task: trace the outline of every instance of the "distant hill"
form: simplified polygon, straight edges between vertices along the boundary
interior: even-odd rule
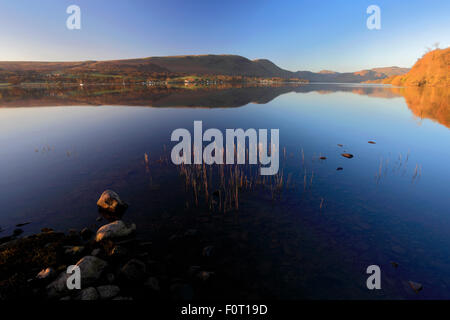
[[[409,69],[394,67],[378,68],[350,73],[342,73],[325,70],[318,73],[307,71],[300,71],[294,72],[282,69],[272,62],[266,59],[250,60],[244,57],[236,55],[188,55],[184,56],[153,57],[136,59],[101,61],[67,62],[0,62],[0,73],[31,73],[35,72],[42,73],[96,73],[114,75],[125,75],[133,73],[138,73],[144,76],[151,73],[158,73],[194,75],[216,75],[257,77],[270,78],[298,78],[308,80],[312,82],[360,82],[384,79],[393,75],[401,75],[406,73]]]
[[[261,59],[253,61],[241,56],[233,55],[195,55],[193,56],[156,57],[147,58],[147,61],[177,73],[198,74],[219,75],[226,75],[235,76],[240,75],[262,77],[278,77],[287,78],[292,76],[291,72],[281,69],[269,60]]]
[[[401,75],[405,74],[410,71],[410,68],[402,68],[394,66],[393,67],[389,67],[375,68],[371,69],[371,70],[385,75],[389,77],[392,76],[397,75]]]
[[[445,49],[437,49],[427,53],[421,58],[420,58],[409,72],[403,75],[396,75],[376,82],[387,84],[391,84],[399,86],[422,86],[445,87],[450,87],[450,48]]]

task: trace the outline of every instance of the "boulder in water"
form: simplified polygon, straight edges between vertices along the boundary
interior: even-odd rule
[[[115,192],[111,190],[105,190],[97,202],[97,205],[100,211],[101,212],[114,215],[117,216],[121,216],[125,211],[128,207],[128,205],[120,199],[119,195]]]

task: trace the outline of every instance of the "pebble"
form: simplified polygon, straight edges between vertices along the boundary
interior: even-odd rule
[[[75,246],[71,247],[67,247],[65,251],[66,256],[67,255],[74,256],[82,254],[85,248],[86,247],[80,246]]]
[[[51,278],[55,273],[55,270],[52,268],[47,268],[42,270],[37,274],[36,278],[40,280],[43,280]]]

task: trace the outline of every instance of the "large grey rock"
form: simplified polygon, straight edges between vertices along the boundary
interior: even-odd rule
[[[107,262],[104,261],[96,257],[91,256],[87,256],[79,260],[76,265],[80,268],[81,284],[81,288],[85,288],[95,283],[101,276],[104,270],[107,266]],[[50,299],[62,297],[71,293],[67,286],[67,280],[73,274],[68,274],[64,270],[57,278],[46,287],[47,295]]]
[[[70,290],[67,287],[67,280],[69,276],[64,270],[57,278],[57,279],[52,282],[46,287],[47,293],[48,298],[52,299],[61,297],[69,294]]]
[[[134,224],[128,224],[122,221],[122,220],[118,220],[109,224],[105,225],[98,230],[96,236],[96,240],[97,242],[105,239],[111,239],[123,237],[127,236],[133,233],[136,229],[136,225]]]
[[[107,265],[109,265],[105,261],[93,256],[86,256],[77,262],[76,266],[80,267],[81,279],[81,284],[82,288],[92,284],[99,279]]]
[[[119,195],[115,192],[111,190],[105,190],[97,202],[97,205],[99,209],[110,213],[117,214],[121,214],[127,209],[128,205],[120,199]]]
[[[100,297],[100,299],[104,300],[111,299],[115,297],[119,294],[120,290],[121,289],[117,286],[113,285],[106,285],[97,287],[98,292]]]

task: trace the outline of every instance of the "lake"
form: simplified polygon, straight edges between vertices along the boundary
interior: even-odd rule
[[[18,224],[32,222],[22,228],[25,235],[37,232],[44,227],[65,231],[90,225],[99,225],[96,201],[105,189],[115,190],[130,206],[124,217],[137,224],[139,238],[152,239],[154,230],[180,216],[201,228],[201,217],[220,217],[212,226],[219,232],[228,230],[238,246],[244,243],[249,253],[241,273],[256,273],[255,279],[268,279],[266,288],[279,298],[345,299],[450,299],[450,110],[448,89],[421,89],[352,84],[310,84],[301,86],[192,88],[140,87],[31,88],[0,88],[0,237],[11,234]],[[193,130],[193,122],[201,119],[204,128],[280,129],[280,172],[277,180],[261,181],[252,165],[244,166],[242,176],[252,182],[241,189],[238,206],[230,200],[225,211],[215,199],[216,210],[195,200],[179,168],[170,163],[171,132],[179,127]],[[366,268],[371,265],[379,265],[382,273],[382,290],[370,291],[366,288]],[[406,284],[409,280],[420,282],[424,288],[418,295]],[[275,192],[274,186],[282,176],[284,181]],[[218,168],[207,168],[214,179]],[[344,158],[341,153],[353,153],[353,159]]]

